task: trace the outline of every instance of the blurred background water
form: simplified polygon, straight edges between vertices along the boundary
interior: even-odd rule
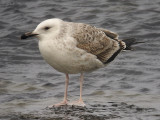
[[[145,43],[134,46],[134,51],[129,51],[121,53],[111,64],[106,67],[85,75],[85,80],[83,90],[84,101],[89,105],[89,104],[113,102],[123,102],[143,107],[156,108],[158,111],[160,107],[160,33],[160,0],[98,0],[67,0],[69,1],[61,0],[13,0],[0,0],[0,80],[0,114],[8,114],[11,112],[24,112],[41,109],[47,106],[58,102],[63,99],[64,85],[64,80],[65,76],[52,68],[43,60],[39,52],[36,38],[23,41],[19,39],[22,33],[34,30],[37,25],[43,20],[51,18],[60,18],[67,21],[80,22],[95,25],[93,26],[105,28],[118,33],[121,39],[131,37],[133,37],[140,41],[146,42]],[[71,75],[71,78],[69,86],[69,98],[75,99],[79,97],[79,75]],[[159,118],[158,114],[155,118]]]

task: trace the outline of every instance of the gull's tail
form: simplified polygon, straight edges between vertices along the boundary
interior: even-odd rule
[[[145,43],[143,42],[137,42],[135,38],[126,38],[128,39],[124,39],[121,41],[125,42],[126,46],[127,47],[123,50],[133,50],[132,47],[132,45],[141,43]]]

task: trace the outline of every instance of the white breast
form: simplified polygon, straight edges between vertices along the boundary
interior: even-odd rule
[[[40,40],[39,43],[39,49],[43,57],[46,61],[49,64],[55,69],[61,72],[70,74],[74,74],[83,72],[87,72],[92,71],[99,68],[103,66],[103,65],[95,56],[80,49],[76,47],[76,43],[73,39],[68,37],[66,40],[61,39],[47,40]]]

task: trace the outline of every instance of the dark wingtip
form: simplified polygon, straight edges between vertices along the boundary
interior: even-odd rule
[[[138,40],[134,38],[129,38],[121,40],[126,43],[126,47],[125,50],[133,50],[132,45],[138,44],[141,43],[146,43],[141,41],[136,41]]]

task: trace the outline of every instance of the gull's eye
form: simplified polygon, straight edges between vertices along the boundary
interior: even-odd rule
[[[50,29],[50,27],[44,27],[44,30],[46,30]]]

